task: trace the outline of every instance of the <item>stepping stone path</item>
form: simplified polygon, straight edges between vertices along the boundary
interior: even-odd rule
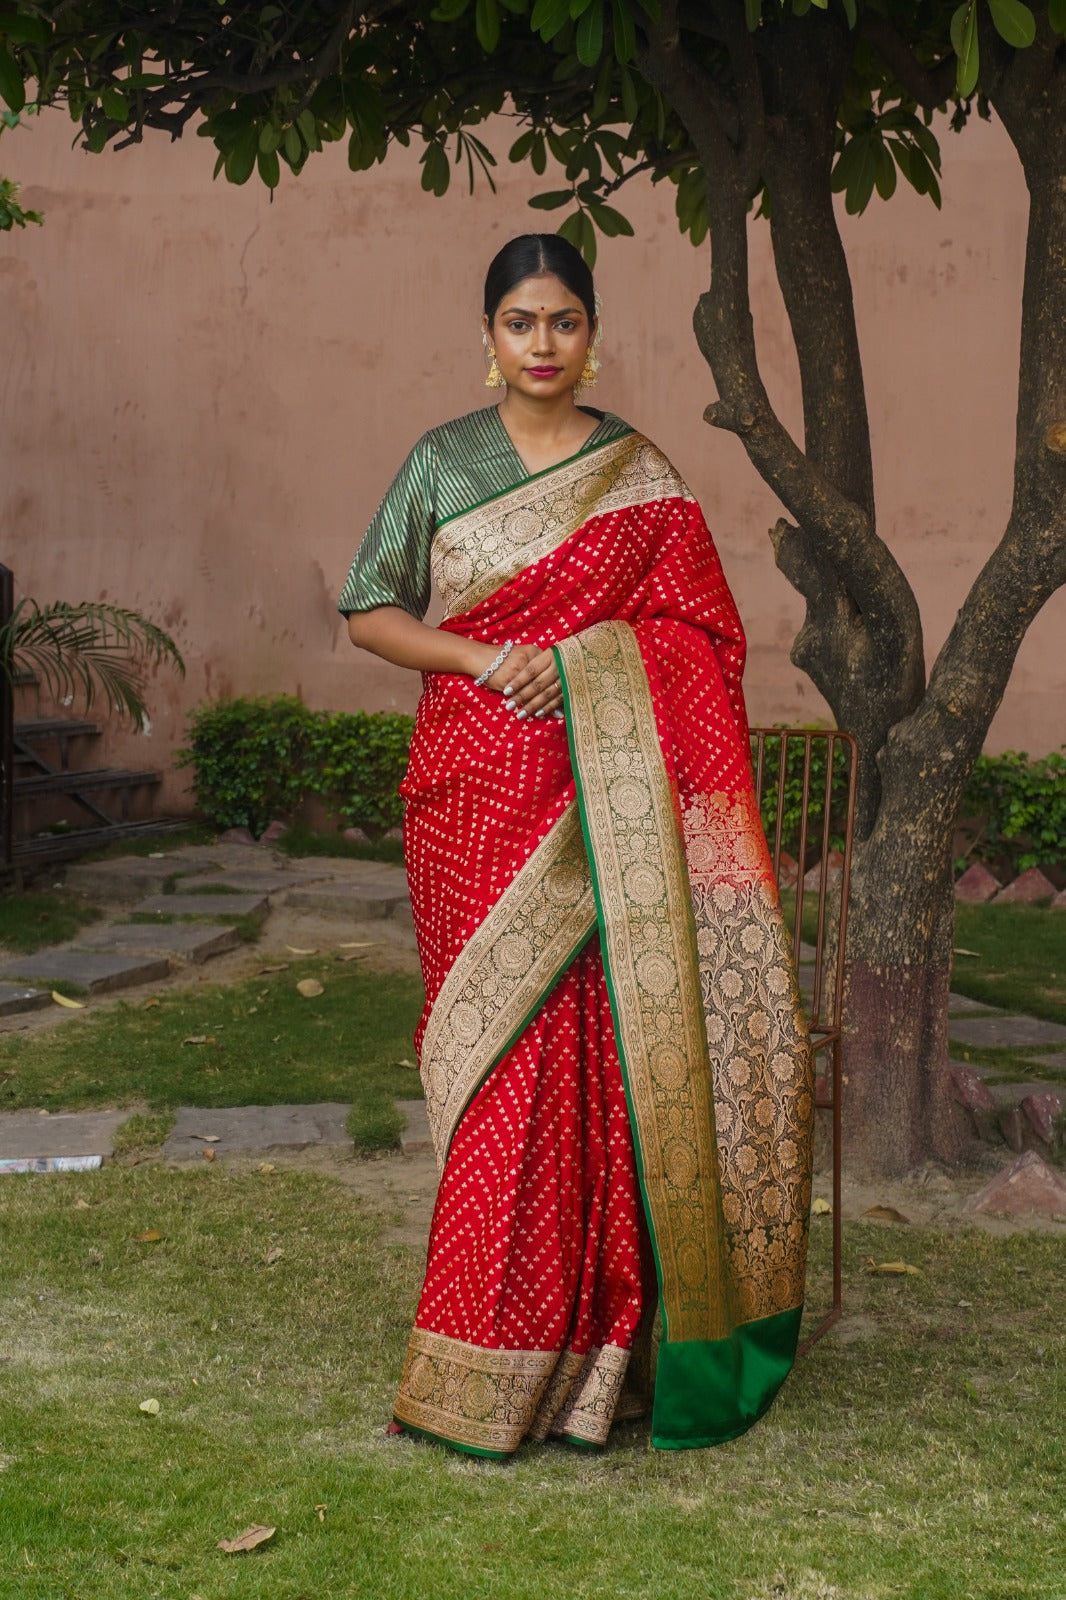
[[[86,1170],[99,1167],[104,1159],[112,1155],[116,1130],[128,1119],[130,1113],[124,1110],[50,1114],[33,1111],[0,1114],[0,1172],[37,1172],[61,1170]]]
[[[164,1159],[203,1161],[205,1151],[212,1150],[219,1154],[298,1150],[325,1145],[351,1152],[352,1140],[345,1127],[350,1107],[339,1103],[320,1103],[308,1105],[251,1106],[228,1109],[180,1108],[176,1114],[176,1121],[163,1149]]]

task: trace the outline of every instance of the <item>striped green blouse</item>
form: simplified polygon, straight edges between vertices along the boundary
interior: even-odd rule
[[[360,545],[341,594],[338,608],[344,615],[385,605],[398,606],[421,619],[428,608],[431,590],[430,551],[434,533],[446,521],[512,489],[529,476],[494,405],[490,405],[432,429],[416,443],[387,492]],[[629,425],[612,414],[584,408],[601,420],[578,454],[585,453],[631,431]]]

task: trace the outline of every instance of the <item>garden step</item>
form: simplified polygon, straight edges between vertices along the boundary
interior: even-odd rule
[[[75,984],[94,995],[143,983],[149,983],[168,976],[170,969],[170,961],[159,957],[61,947],[55,947],[12,959],[0,967],[0,982],[21,978],[54,987],[58,984]]]
[[[0,1017],[19,1014],[43,1008],[52,1004],[52,999],[49,991],[9,982],[0,982]]]
[[[93,928],[79,935],[73,942],[77,949],[150,953],[167,956],[179,962],[198,964],[237,947],[241,942],[240,930],[229,925],[190,922],[154,925],[147,923],[107,925]]]
[[[189,894],[177,892],[173,894],[152,896],[132,906],[134,914],[158,916],[193,916],[197,917],[248,916],[260,921],[266,917],[269,908],[266,894]]]
[[[406,921],[411,913],[406,875],[401,867],[367,863],[372,867],[381,867],[377,872],[353,874],[345,879],[291,889],[284,895],[284,905],[293,909],[328,913],[353,921],[381,918],[399,918]]]
[[[14,799],[19,800],[60,793],[71,793],[86,790],[124,789],[143,786],[158,785],[161,781],[161,775],[158,771],[102,768],[38,774],[32,777],[15,779],[13,783]]]
[[[1066,1045],[1066,1025],[1020,1015],[972,1017],[950,1023],[949,1032],[952,1039],[980,1047],[1017,1048],[1032,1045]]]
[[[396,1101],[397,1108],[405,1118],[405,1125],[400,1135],[400,1143],[402,1154],[411,1155],[432,1152],[433,1146],[430,1133],[425,1099],[409,1100]]]
[[[67,869],[64,881],[66,889],[98,901],[126,903],[135,901],[154,891],[160,892],[175,878],[176,870],[173,860],[129,857],[110,860],[76,863]]]
[[[254,893],[268,895],[303,884],[307,879],[296,879],[294,873],[281,870],[258,869],[213,871],[201,872],[194,876],[180,876],[180,892],[184,894],[196,894],[215,888],[225,889],[233,892]],[[329,877],[328,870],[324,870],[321,875],[323,879]]]
[[[948,997],[948,1017],[965,1016],[990,1015],[996,1013],[997,1008],[964,995],[951,992]]]
[[[351,1108],[348,1104],[326,1102],[309,1105],[250,1106],[219,1109],[179,1108],[173,1128],[163,1148],[164,1159],[202,1161],[206,1149],[221,1154],[255,1151],[299,1150],[312,1146],[333,1145],[351,1153],[354,1145],[345,1125]]]
[[[98,1166],[113,1154],[115,1133],[131,1114],[123,1110],[47,1114],[35,1111],[0,1114],[0,1171],[47,1170],[49,1165]]]
[[[1051,1071],[1066,1074],[1066,1052],[1052,1052],[1033,1056],[1027,1059],[1035,1066],[1039,1066],[1044,1071]]]

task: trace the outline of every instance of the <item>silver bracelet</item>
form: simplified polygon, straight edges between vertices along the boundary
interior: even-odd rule
[[[506,660],[514,647],[513,640],[506,640],[500,651],[483,673],[473,680],[473,686],[479,688],[485,685]]]

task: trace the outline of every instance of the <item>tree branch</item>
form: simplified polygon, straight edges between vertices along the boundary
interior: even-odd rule
[[[924,66],[884,14],[865,7],[861,12],[857,27],[858,35],[872,45],[908,95],[925,110],[932,111],[944,105],[952,97],[956,71],[956,59],[953,52],[931,67]]]

